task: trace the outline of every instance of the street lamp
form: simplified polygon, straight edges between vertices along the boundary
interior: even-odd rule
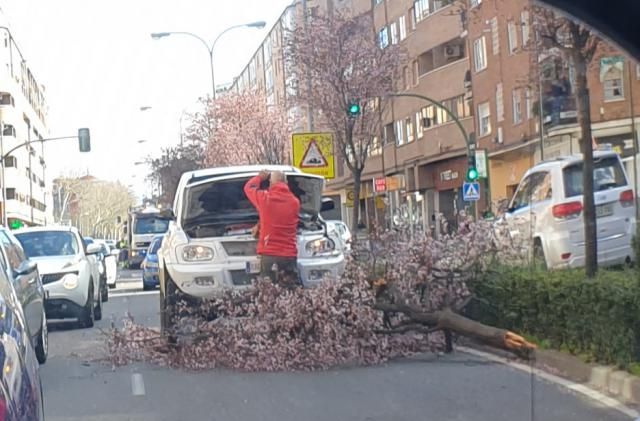
[[[145,139],[140,139],[136,141],[138,142],[136,143],[141,144],[145,143],[148,141]]]
[[[261,29],[266,26],[266,22],[262,21],[257,21],[249,23],[231,26],[220,33],[214,40],[210,46],[204,39],[197,35],[190,32],[181,31],[179,32],[159,32],[151,34],[152,39],[156,40],[173,35],[184,35],[192,37],[198,40],[206,47],[209,54],[212,86],[212,99],[216,100],[216,95],[214,69],[213,53],[215,46],[220,37],[226,33],[234,29],[247,27],[248,28],[254,28]]]

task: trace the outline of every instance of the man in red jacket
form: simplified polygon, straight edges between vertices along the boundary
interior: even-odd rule
[[[290,190],[283,173],[278,171],[272,172],[263,171],[258,175],[252,178],[245,184],[244,189],[245,194],[257,210],[259,217],[259,231],[257,247],[257,252],[261,257],[261,276],[268,277],[273,281],[299,284],[297,269],[297,232],[300,204],[298,199]],[[271,182],[268,189],[260,189],[261,184],[267,181]]]

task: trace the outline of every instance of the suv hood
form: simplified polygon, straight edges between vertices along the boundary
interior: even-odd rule
[[[83,259],[79,256],[48,256],[46,257],[36,257],[29,259],[37,263],[39,273],[42,275],[65,272],[72,271],[76,268],[78,263]]]
[[[253,172],[213,177],[187,184],[180,216],[182,222],[202,218],[221,218],[240,221],[246,221],[257,220],[257,212],[244,194],[243,188],[245,183],[257,174]],[[302,220],[309,220],[316,219],[320,212],[322,204],[322,194],[324,182],[323,177],[297,173],[285,173],[289,187],[294,195],[300,200],[300,216]]]

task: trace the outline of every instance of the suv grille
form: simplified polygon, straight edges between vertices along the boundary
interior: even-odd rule
[[[231,257],[238,256],[256,256],[256,249],[257,243],[254,239],[254,241],[232,241],[222,242],[222,245],[227,255]]]
[[[138,242],[137,244],[136,242],[136,247],[141,248],[145,248],[145,249],[149,247],[150,243],[151,242]]]
[[[78,274],[77,270],[76,272],[71,272],[57,273],[41,275],[41,277],[43,285],[59,281],[60,280],[66,275],[69,274],[73,274],[78,275]]]
[[[239,286],[247,285],[251,285],[252,281],[258,276],[255,274],[248,273],[244,270],[232,270],[230,271],[232,282],[233,284]]]

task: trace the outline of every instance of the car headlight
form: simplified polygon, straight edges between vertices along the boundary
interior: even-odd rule
[[[207,261],[212,260],[214,256],[214,252],[212,248],[204,246],[198,245],[187,245],[182,250],[182,257],[184,261],[191,262]]]
[[[312,255],[317,255],[332,254],[335,250],[335,245],[334,241],[328,238],[321,238],[308,242],[305,247],[307,252]]]
[[[66,274],[62,279],[62,284],[65,289],[69,289],[70,290],[75,289],[78,285],[78,276],[75,274]]]

